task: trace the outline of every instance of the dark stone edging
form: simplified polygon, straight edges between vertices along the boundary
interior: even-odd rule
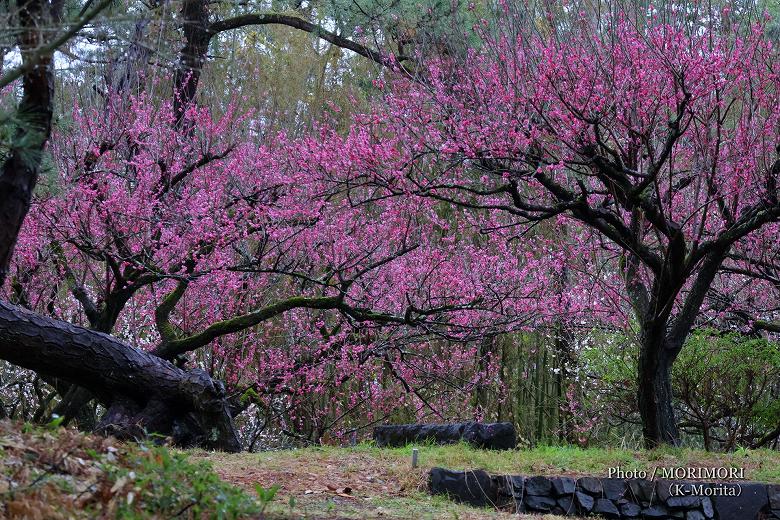
[[[494,423],[463,422],[465,423],[435,424],[417,424],[385,425],[374,427],[373,436],[377,446],[404,446],[410,443],[431,442],[438,444],[448,444],[464,441],[478,448],[502,450],[515,449],[517,444],[515,426],[510,422]]]
[[[429,474],[429,486],[431,494],[446,494],[455,500],[477,506],[491,506],[520,513],[528,512],[551,513],[562,515],[599,515],[608,519],[632,519],[637,518],[699,520],[759,520],[780,519],[780,485],[750,482],[708,483],[703,482],[583,477],[576,480],[570,477],[516,476],[491,475],[482,470],[458,472],[434,467]]]

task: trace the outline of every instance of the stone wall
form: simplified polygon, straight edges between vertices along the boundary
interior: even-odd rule
[[[374,428],[373,435],[377,446],[404,446],[410,443],[431,442],[437,444],[446,444],[464,441],[478,448],[486,449],[507,450],[517,448],[516,432],[513,424],[508,422],[498,423],[487,423],[466,422],[462,423],[438,424],[411,424],[378,426]]]
[[[609,519],[672,519],[695,520],[759,520],[780,519],[780,485],[751,482],[715,483],[680,481],[583,477],[578,479],[562,477],[495,476],[480,470],[460,472],[433,467],[429,475],[430,492],[434,494],[446,494],[456,500],[477,506],[491,506],[520,513],[531,512],[586,516],[597,515]]]

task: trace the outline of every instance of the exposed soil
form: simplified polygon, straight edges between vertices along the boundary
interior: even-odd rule
[[[552,515],[519,515],[487,509],[478,509],[452,502],[443,497],[430,497],[426,489],[428,468],[413,468],[399,463],[397,459],[379,454],[347,450],[339,451],[327,450],[320,452],[309,449],[297,457],[295,452],[260,454],[223,454],[198,451],[191,455],[193,461],[203,457],[212,463],[216,472],[228,482],[252,490],[256,482],[267,488],[278,483],[280,489],[271,511],[275,518],[325,518],[329,519],[382,518],[415,519],[421,518],[500,519],[540,518],[559,519],[564,518]],[[294,507],[290,508],[290,497],[293,497]]]

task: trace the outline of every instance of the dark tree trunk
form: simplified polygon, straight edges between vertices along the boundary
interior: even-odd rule
[[[43,149],[50,134],[53,109],[54,80],[50,54],[39,59],[22,78],[23,94],[15,115],[19,122],[8,155],[0,170],[0,288],[4,283],[22,223],[29,209],[33,191],[37,182]],[[51,17],[40,0],[29,0],[18,2],[20,27],[19,44],[24,64],[31,60],[30,56],[42,43],[42,30],[38,27]]]
[[[80,429],[87,431],[95,430],[97,424],[95,410],[91,403],[95,397],[91,392],[79,386],[62,381],[57,381],[55,388],[62,398],[53,410],[51,414],[64,418],[62,425],[66,425],[75,419]],[[87,312],[91,330],[107,334],[111,334],[121,311],[132,293],[126,291],[118,293],[111,294],[106,300],[101,311]]]
[[[182,446],[200,446],[227,451],[240,451],[240,445],[235,432],[223,385],[198,369],[185,371],[162,359],[123,343],[111,336],[42,316],[0,301],[0,358],[50,377],[54,377],[76,384],[94,394],[109,410],[98,425],[99,431],[116,435],[122,438],[136,438],[152,432],[170,436],[175,444]]]
[[[647,448],[653,448],[662,444],[679,445],[680,441],[679,434],[673,408],[673,400],[671,374],[671,370],[675,357],[676,349],[671,348],[662,331],[643,331],[640,354],[638,364],[638,406],[643,428],[643,437]]]
[[[174,75],[174,100],[173,104],[177,127],[183,125],[185,112],[194,102],[200,76],[204,65],[211,36],[209,29],[207,0],[184,0],[182,5],[183,31],[185,43],[180,52],[179,62]]]
[[[731,246],[727,244],[713,249],[703,260],[689,291],[683,300],[678,313],[672,317],[671,309],[686,279],[685,272],[679,270],[680,261],[669,261],[670,272],[654,283],[652,293],[655,297],[650,300],[646,296],[637,298],[638,317],[641,324],[641,338],[638,365],[638,405],[643,427],[643,434],[646,447],[652,448],[662,444],[680,445],[680,436],[674,414],[671,372],[673,364],[682,349],[698,315],[703,301],[722,262]],[[669,252],[666,257],[673,258],[682,254]],[[677,245],[677,250],[685,248]],[[635,284],[628,289],[637,288]]]
[[[71,421],[75,419],[79,429],[86,431],[90,431],[95,429],[97,424],[94,407],[89,404],[95,398],[89,391],[76,385],[65,383],[64,388],[60,392],[61,400],[53,409],[52,414],[64,418],[63,424],[67,424]]]

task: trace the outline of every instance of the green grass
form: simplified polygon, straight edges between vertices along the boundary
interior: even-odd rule
[[[267,510],[269,517],[278,520],[318,518],[357,519],[373,518],[435,520],[444,519],[481,520],[495,519],[514,520],[527,517],[504,512],[500,512],[487,508],[481,509],[459,504],[443,496],[434,496],[421,492],[415,492],[403,497],[372,497],[360,502],[351,501],[335,498],[320,500],[297,501],[292,509],[284,500],[277,501],[269,506]],[[548,515],[544,518],[564,520],[562,516]]]
[[[498,452],[474,449],[464,444],[444,446],[418,445],[420,467],[411,469],[412,446],[380,449],[370,444],[344,448],[327,446],[271,452],[235,454],[210,453],[199,450],[189,451],[191,459],[207,459],[224,479],[249,489],[256,481],[266,487],[276,483],[281,486],[278,497],[268,511],[285,518],[456,518],[464,519],[515,518],[519,516],[456,504],[442,497],[430,497],[426,489],[428,469],[437,466],[456,470],[481,469],[497,474],[596,476],[606,477],[611,466],[628,471],[634,469],[652,472],[654,467],[743,467],[748,480],[780,482],[780,453],[767,450],[743,450],[732,454],[710,453],[695,450],[667,448],[650,451],[568,447],[538,447],[533,449]],[[351,492],[339,494],[347,486]],[[559,518],[549,515],[543,518]]]
[[[255,493],[242,490],[221,480],[206,461],[191,462],[185,454],[152,444],[121,443],[113,439],[84,434],[73,429],[58,428],[55,423],[45,427],[0,420],[0,518],[32,518],[71,519],[110,518],[131,520],[150,518],[176,518],[191,519],[214,518],[227,519],[256,518],[262,507]]]
[[[420,454],[420,464],[428,468],[438,466],[450,469],[483,469],[496,474],[585,475],[606,476],[610,467],[619,467],[624,470],[644,470],[651,474],[654,467],[730,467],[745,468],[745,479],[780,483],[780,452],[769,450],[742,450],[732,453],[719,453],[668,447],[647,451],[600,448],[584,448],[569,446],[543,446],[528,450],[496,451],[474,449],[464,443],[444,446],[416,445]],[[269,452],[259,455],[266,461],[307,460],[339,455],[348,452],[368,455],[382,461],[393,461],[400,465],[407,465],[411,459],[412,445],[400,448],[378,448],[370,444],[361,444],[351,448],[331,447],[315,447],[296,450]]]
[[[124,443],[55,427],[36,427],[0,420],[0,515],[48,518],[146,518],[150,517],[217,518],[256,518],[268,500],[267,519],[356,519],[361,518],[486,520],[523,518],[506,512],[469,507],[440,496],[431,497],[427,490],[427,473],[434,465],[457,470],[481,468],[495,474],[606,476],[610,467],[651,471],[655,467],[743,467],[747,479],[780,483],[780,452],[742,450],[729,454],[667,448],[651,451],[616,449],[583,449],[575,447],[542,447],[500,452],[474,449],[464,444],[444,446],[419,445],[419,467],[411,468],[412,446],[380,449],[368,443],[346,448],[328,446],[273,452],[229,454],[192,450],[175,450],[147,444]],[[560,518],[551,515],[524,518]]]
[[[650,451],[640,451],[616,449],[545,446],[529,450],[505,453],[476,450],[462,446],[424,448],[428,464],[461,469],[480,467],[494,473],[511,474],[570,474],[607,475],[609,468],[619,467],[623,470],[645,470],[651,475],[654,467],[736,467],[745,469],[745,477],[750,480],[773,482],[780,482],[780,452],[768,450],[744,450],[734,453],[716,453],[680,448],[662,448]],[[411,452],[411,448],[400,449],[399,457]]]

